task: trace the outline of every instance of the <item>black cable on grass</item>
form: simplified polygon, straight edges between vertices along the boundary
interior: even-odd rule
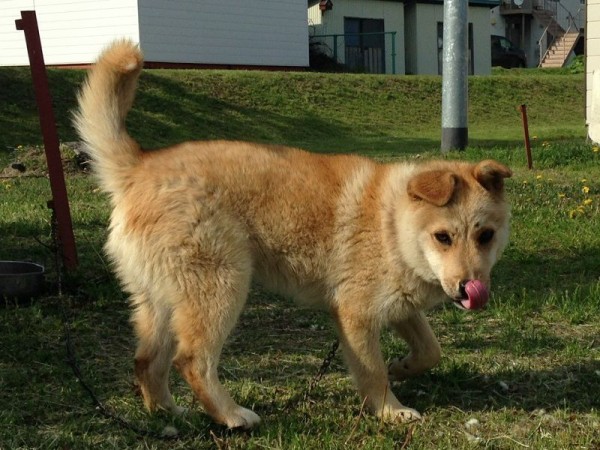
[[[71,368],[78,383],[87,394],[97,411],[120,426],[134,432],[140,436],[147,437],[158,440],[173,440],[182,438],[178,432],[174,435],[161,433],[139,427],[131,423],[112,411],[103,403],[99,399],[92,388],[85,380],[77,360],[73,344],[70,321],[66,304],[66,299],[63,293],[63,270],[61,250],[62,248],[59,244],[59,238],[57,230],[57,219],[54,209],[52,209],[51,228],[52,246],[42,244],[54,253],[57,279],[57,292],[63,318],[63,324],[65,339],[66,361]]]
[[[116,423],[122,427],[130,430],[141,436],[148,437],[159,440],[173,440],[182,438],[179,433],[172,435],[156,432],[148,429],[144,429],[131,423],[109,409],[104,403],[99,400],[91,386],[85,381],[82,373],[77,361],[71,337],[71,329],[66,310],[64,307],[64,297],[59,295],[63,309],[63,323],[65,335],[65,342],[67,362],[71,368],[79,384],[87,394],[95,407],[102,415]]]

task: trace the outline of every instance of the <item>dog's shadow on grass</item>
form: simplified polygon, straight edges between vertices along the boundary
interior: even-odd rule
[[[496,370],[491,373],[481,370],[473,363],[445,364],[422,375],[393,385],[393,391],[402,403],[427,414],[428,410],[452,407],[468,413],[509,409],[533,413],[542,409],[549,411],[560,409],[570,412],[586,414],[600,408],[600,362],[589,359],[579,363],[539,369],[518,367]],[[282,383],[289,383],[292,376],[297,379],[292,385],[281,384],[281,389],[292,392],[293,396],[300,398],[305,394],[306,388],[318,371],[320,363],[319,358],[325,355],[327,349],[325,345],[319,350],[307,350],[301,355],[312,354],[315,360],[310,363],[273,360],[271,376],[262,380],[272,387]],[[351,386],[350,375],[338,353],[321,382],[310,396],[310,400],[318,403],[326,397],[339,397],[340,402],[357,404],[359,398]],[[243,368],[237,372],[237,376],[253,378],[253,374]],[[280,406],[281,400],[276,400],[272,406],[260,405],[268,410]],[[271,370],[264,365],[260,370],[266,373]],[[345,379],[349,382],[339,385],[339,379]],[[356,395],[355,401],[347,395]],[[344,392],[330,392],[340,389]]]
[[[443,342],[445,333],[452,332],[454,343],[442,344],[455,346],[461,356],[454,357],[450,354],[434,369],[420,376],[394,385],[393,390],[403,403],[424,412],[439,407],[455,407],[465,411],[480,411],[510,408],[526,411],[561,409],[584,413],[600,408],[600,397],[594,394],[600,392],[600,361],[593,360],[596,342],[592,340],[588,352],[585,348],[588,337],[571,338],[557,334],[548,328],[522,329],[518,324],[508,323],[494,334],[486,336],[483,345],[481,335],[473,332],[474,323],[461,315],[460,323],[448,325],[448,316],[438,317],[433,328],[442,328],[440,336]],[[235,342],[225,351],[239,363],[234,369],[237,379],[255,379],[257,371],[263,374],[260,378],[272,385],[298,378],[308,380],[316,374],[335,337],[329,318],[323,312],[308,311],[296,312],[294,305],[274,296],[270,297],[258,290],[250,301],[249,311],[243,316],[239,327],[232,337]],[[339,350],[325,377],[351,379]],[[483,346],[499,353],[498,363],[486,368],[479,363]],[[576,350],[581,356],[581,362],[572,363],[576,358],[556,362],[554,355],[562,355]],[[387,357],[399,356],[397,344],[385,344]],[[258,362],[251,362],[257,353],[266,355]],[[319,388],[316,397],[324,393]],[[295,387],[303,385],[300,380]]]
[[[434,408],[452,406],[464,411],[472,412],[510,408],[532,412],[542,409],[548,410],[561,409],[573,412],[588,413],[600,407],[600,399],[597,394],[600,390],[600,362],[589,360],[577,364],[540,370],[533,369],[529,370],[506,368],[491,375],[483,374],[476,369],[465,366],[459,366],[435,370],[430,373],[398,385],[394,389],[402,401],[423,411]]]

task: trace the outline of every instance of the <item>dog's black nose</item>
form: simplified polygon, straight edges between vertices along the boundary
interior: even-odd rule
[[[466,290],[466,284],[467,284],[469,280],[464,280],[459,282],[459,292],[462,298],[466,299],[468,296]]]

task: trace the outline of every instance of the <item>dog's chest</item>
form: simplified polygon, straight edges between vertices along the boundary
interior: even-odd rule
[[[441,287],[424,282],[416,282],[409,285],[399,285],[393,286],[387,285],[382,285],[378,293],[376,300],[378,304],[380,317],[385,321],[394,321],[403,320],[416,312],[429,309],[443,302],[446,297]]]

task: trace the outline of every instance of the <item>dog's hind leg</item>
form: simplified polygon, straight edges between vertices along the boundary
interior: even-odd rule
[[[219,380],[217,370],[223,344],[236,322],[245,302],[250,282],[250,270],[235,268],[235,264],[220,263],[206,263],[187,274],[181,274],[179,278],[185,285],[183,295],[174,302],[172,326],[177,338],[177,348],[174,364],[191,387],[207,413],[212,416],[214,420],[231,428],[251,428],[260,422],[260,417],[253,412],[236,404]]]
[[[441,357],[441,348],[423,312],[419,312],[409,318],[392,324],[393,330],[408,343],[410,350],[409,354],[405,357],[401,359],[394,359],[389,366],[389,377],[391,381],[400,381],[410,377],[416,376],[437,365]]]
[[[178,414],[182,413],[184,409],[176,405],[169,390],[168,383],[170,369],[175,348],[170,326],[170,312],[168,307],[153,303],[145,293],[132,296],[132,301],[135,308],[132,319],[138,339],[138,345],[135,357],[135,375],[143,397],[145,406],[150,410],[163,409]]]

